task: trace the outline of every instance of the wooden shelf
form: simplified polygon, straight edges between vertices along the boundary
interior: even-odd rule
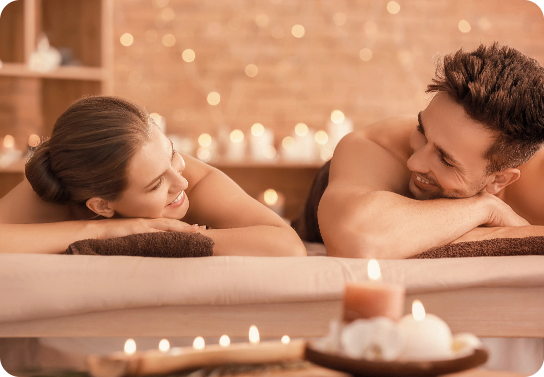
[[[30,70],[25,64],[17,63],[4,63],[0,65],[0,76],[20,77],[39,78],[64,79],[96,81],[103,81],[106,77],[105,69],[92,67],[68,66],[62,66],[53,71],[47,72],[38,72]]]

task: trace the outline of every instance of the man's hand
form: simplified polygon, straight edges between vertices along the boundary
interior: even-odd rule
[[[520,216],[508,205],[500,199],[493,195],[484,192],[477,195],[484,200],[485,200],[488,206],[488,221],[482,225],[489,227],[510,227],[530,225],[529,222]]]
[[[126,219],[109,219],[93,221],[98,227],[96,238],[103,239],[127,236],[133,234],[155,232],[172,231],[194,233],[202,230],[197,224],[193,225],[174,219],[164,218],[153,219],[139,218],[130,218]]]

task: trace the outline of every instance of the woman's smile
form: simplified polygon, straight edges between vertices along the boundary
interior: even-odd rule
[[[174,208],[176,208],[180,206],[184,203],[185,199],[185,191],[181,191],[179,195],[169,204],[165,207]]]

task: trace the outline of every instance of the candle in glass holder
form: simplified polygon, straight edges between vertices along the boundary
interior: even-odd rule
[[[382,316],[387,317],[393,320],[398,320],[402,316],[404,304],[405,288],[399,284],[387,283],[382,281],[381,273],[378,262],[372,258],[368,264],[368,271],[369,281],[361,283],[348,283],[345,288],[344,295],[344,320],[348,322],[361,318],[365,319]]]
[[[259,194],[257,200],[273,211],[277,214],[282,217],[284,216],[285,204],[285,197],[282,193],[278,192],[273,189],[267,189],[267,190]]]

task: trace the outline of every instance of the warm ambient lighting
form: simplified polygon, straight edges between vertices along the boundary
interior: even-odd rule
[[[187,49],[183,51],[182,55],[182,59],[186,62],[193,62],[196,56],[195,52],[191,49]]]
[[[263,151],[264,156],[269,159],[273,159],[276,155],[276,150],[274,146],[272,146],[268,145],[267,147],[266,145]]]
[[[459,21],[458,26],[459,30],[463,33],[469,33],[471,30],[471,26],[468,21],[467,21],[463,19]]]
[[[267,15],[265,14],[261,14],[257,15],[255,20],[256,24],[260,27],[266,27],[269,23],[269,19]]]
[[[220,103],[220,94],[216,92],[212,92],[208,94],[207,99],[207,100],[209,104],[214,106]]]
[[[279,199],[277,192],[273,189],[267,189],[264,193],[264,200],[267,205],[271,206],[275,205],[278,201],[278,197]]]
[[[241,143],[244,139],[244,134],[241,130],[237,129],[234,129],[230,134],[230,140],[234,143]]]
[[[344,121],[345,117],[345,116],[342,111],[338,110],[334,110],[331,114],[331,120],[336,124],[340,124]]]
[[[387,5],[387,9],[390,14],[395,14],[399,13],[401,7],[400,6],[397,2],[393,1],[390,1]]]
[[[380,268],[378,262],[374,259],[370,259],[367,266],[368,274],[369,278],[374,281],[379,280],[381,277],[381,273]]]
[[[29,136],[28,145],[33,148],[38,146],[39,145],[41,141],[39,136],[35,134],[32,134]]]
[[[147,30],[145,34],[145,39],[149,42],[154,42],[156,41],[158,37],[158,33],[156,30],[150,29],[151,30]]]
[[[304,36],[305,32],[305,28],[301,25],[298,24],[293,26],[291,31],[293,36],[294,36],[297,38],[301,38]]]
[[[295,127],[295,133],[299,136],[304,136],[308,134],[308,126],[304,123],[298,123]]]
[[[198,138],[198,142],[201,147],[206,147],[210,146],[212,141],[212,137],[208,134],[206,133],[202,133]]]
[[[294,147],[295,143],[294,137],[288,136],[282,140],[282,144],[283,148],[288,149]]]
[[[168,352],[170,349],[170,344],[168,340],[167,339],[163,339],[159,342],[159,346],[158,347],[161,352]]]
[[[133,36],[129,33],[126,33],[122,35],[120,39],[121,44],[126,47],[130,46],[133,44],[134,40]]]
[[[227,335],[223,335],[222,337],[221,335],[219,342],[220,346],[225,347],[229,346],[230,344],[230,339]]]
[[[245,72],[248,77],[255,77],[258,73],[258,67],[254,64],[250,64],[246,66],[245,71]]]
[[[284,335],[281,339],[281,343],[286,344],[290,343],[290,337],[286,335]]]
[[[326,161],[330,160],[333,156],[334,151],[333,148],[323,148],[320,153],[320,159],[321,157],[322,161]]]
[[[333,17],[333,22],[338,26],[343,26],[346,22],[347,18],[345,14],[340,12],[336,13],[335,13]]]
[[[328,135],[325,131],[321,130],[317,131],[314,137],[316,142],[321,145],[325,145],[328,141]]]
[[[199,336],[200,337],[196,337],[193,343],[193,348],[199,350],[204,349],[205,347],[205,342],[203,338]]]
[[[167,47],[171,47],[175,45],[176,41],[176,39],[174,35],[170,34],[167,34],[163,36],[162,41],[163,45]]]
[[[263,135],[265,130],[263,125],[259,123],[256,123],[252,125],[251,130],[252,135],[257,137]]]
[[[204,147],[200,147],[202,148],[198,148],[197,153],[197,158],[202,161],[206,162],[210,160],[211,156],[211,154],[210,150]]]
[[[251,344],[258,344],[260,341],[259,331],[255,325],[253,325],[250,327],[249,334],[249,340]]]
[[[173,20],[175,17],[175,12],[172,8],[168,7],[169,8],[165,8],[161,13],[161,17],[164,21],[168,22]]]
[[[6,148],[13,148],[15,143],[15,140],[13,136],[11,135],[7,135],[4,137],[3,146]]]
[[[418,300],[414,300],[412,306],[412,312],[413,316],[416,321],[421,321],[426,318],[425,317],[425,310],[423,304],[422,306],[422,302]]]
[[[373,55],[372,50],[371,50],[368,48],[364,48],[360,50],[359,55],[360,59],[364,61],[369,61],[371,60]]]
[[[127,339],[124,346],[124,353],[127,355],[131,355],[135,353],[136,351],[136,342],[132,339]]]

